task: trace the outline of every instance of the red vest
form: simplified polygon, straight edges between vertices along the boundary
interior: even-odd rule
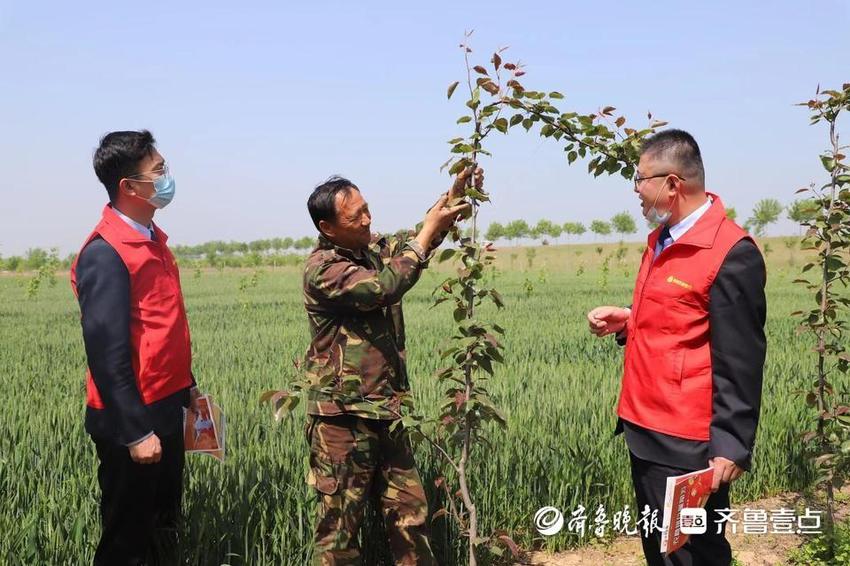
[[[712,370],[709,317],[709,293],[715,278],[728,253],[735,244],[749,235],[726,216],[722,201],[715,195],[711,195],[713,202],[710,207],[688,231],[654,258],[654,252],[661,228],[650,233],[636,282],[627,333],[623,381],[617,412],[620,417],[647,429],[686,439],[708,441],[712,412]]]
[[[107,205],[104,209],[102,218],[82,247],[99,235],[118,253],[128,270],[130,279],[130,334],[132,353],[132,364],[136,378],[136,383],[145,405],[162,399],[191,385],[191,351],[189,330],[176,262],[166,244],[167,235],[154,224],[155,241],[147,239],[126,223]],[[89,369],[87,373],[87,405],[101,410],[104,406]],[[71,285],[77,296],[76,274],[77,260],[71,267]]]

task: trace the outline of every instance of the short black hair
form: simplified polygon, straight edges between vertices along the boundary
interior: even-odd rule
[[[336,220],[336,208],[335,201],[337,194],[341,193],[346,194],[351,190],[355,190],[359,191],[358,187],[349,180],[335,174],[314,189],[307,202],[308,211],[316,228],[322,233],[318,223],[322,220],[328,222],[332,222]]]
[[[644,140],[641,146],[640,155],[648,154],[654,158],[667,161],[678,167],[685,178],[696,180],[704,184],[704,168],[700,149],[692,135],[685,131],[677,129],[668,129],[657,133]]]
[[[94,151],[93,162],[94,169],[98,178],[105,187],[109,195],[110,201],[114,201],[117,194],[119,183],[121,179],[138,173],[139,163],[146,157],[152,155],[156,142],[152,134],[147,130],[139,131],[117,131],[108,133],[101,138],[98,148]]]

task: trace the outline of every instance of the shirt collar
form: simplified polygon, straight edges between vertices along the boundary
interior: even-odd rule
[[[709,195],[706,202],[675,225],[669,227],[669,230],[671,238],[674,242],[681,238],[689,229],[693,227],[700,218],[708,211],[711,206],[713,201]]]
[[[370,248],[355,250],[350,249],[339,246],[330,241],[325,235],[320,233],[318,237],[318,248],[325,249],[331,249],[342,256],[359,260],[364,258],[366,252],[371,251],[372,244],[370,244]]]
[[[115,213],[126,223],[136,231],[143,236],[149,239],[152,239],[153,231],[152,225],[147,227],[141,224],[129,217],[124,214],[114,206],[112,208]]]

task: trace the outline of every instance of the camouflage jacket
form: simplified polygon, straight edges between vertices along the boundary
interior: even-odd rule
[[[309,381],[307,413],[313,415],[332,415],[345,414],[374,419],[395,419],[400,411],[399,392],[408,391],[409,386],[405,360],[405,332],[401,301],[404,294],[414,286],[427,262],[424,251],[413,238],[413,233],[402,232],[392,237],[374,236],[367,250],[354,251],[336,246],[322,236],[306,262],[303,279],[305,306],[308,316],[311,341],[303,366]]]

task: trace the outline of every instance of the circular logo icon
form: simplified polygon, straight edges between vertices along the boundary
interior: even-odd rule
[[[564,518],[562,513],[556,508],[552,506],[546,506],[539,509],[534,516],[534,524],[539,533],[545,536],[551,536],[556,534],[562,530],[564,523]]]

